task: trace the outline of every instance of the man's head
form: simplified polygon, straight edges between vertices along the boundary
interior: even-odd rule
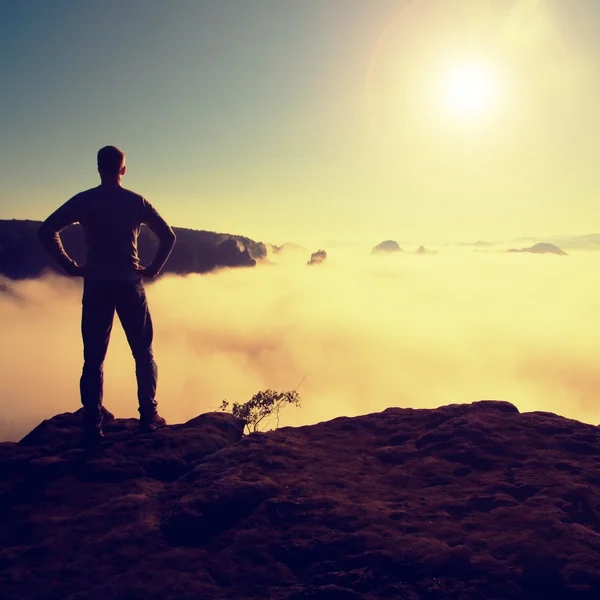
[[[120,180],[120,177],[125,174],[126,169],[124,152],[114,146],[105,146],[98,151],[97,158],[98,171],[102,180]]]

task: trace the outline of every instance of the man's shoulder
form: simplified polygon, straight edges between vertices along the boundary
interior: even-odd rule
[[[120,186],[110,187],[101,185],[82,191],[73,196],[72,200],[78,199],[82,201],[86,199],[96,198],[94,197],[102,198],[106,198],[107,196],[118,197],[132,201],[139,202],[146,202],[144,196],[132,190]]]
[[[145,202],[146,200],[144,196],[132,190],[125,188],[121,187],[120,189],[120,193],[124,196],[126,196],[134,200],[141,202]]]
[[[93,187],[95,188],[90,188],[79,192],[74,195],[70,198],[71,201],[75,201],[82,200],[96,194],[98,189],[98,187]]]

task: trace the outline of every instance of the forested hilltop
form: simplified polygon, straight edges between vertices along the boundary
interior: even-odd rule
[[[177,242],[163,272],[183,274],[207,272],[220,267],[255,266],[257,260],[266,258],[267,251],[264,244],[242,236],[174,227]],[[44,270],[61,271],[39,242],[37,235],[41,222],[30,220],[0,220],[0,275],[13,279],[37,278]],[[62,230],[61,237],[66,250],[78,262],[83,263],[85,255],[85,241],[81,226],[75,225]],[[140,257],[143,264],[149,263],[157,247],[157,238],[143,225],[139,240]]]

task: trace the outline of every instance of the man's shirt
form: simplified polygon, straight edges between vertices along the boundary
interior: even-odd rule
[[[69,200],[46,219],[42,227],[43,233],[52,238],[50,242],[55,246],[57,260],[64,265],[71,260],[65,252],[60,239],[60,231],[71,224],[78,223],[82,226],[86,240],[87,258],[84,267],[85,278],[97,280],[117,280],[132,281],[140,278],[140,266],[138,252],[138,238],[142,224],[146,224],[158,237],[162,251],[161,264],[157,266],[159,271],[167,259],[174,242],[174,235],[171,228],[144,197],[118,185],[101,184],[97,187],[81,192]]]

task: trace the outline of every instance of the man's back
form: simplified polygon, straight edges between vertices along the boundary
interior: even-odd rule
[[[140,195],[118,185],[102,184],[96,187],[77,194],[47,219],[46,226],[57,232],[71,223],[80,223],[84,231],[87,251],[85,270],[85,278],[97,280],[134,280],[139,278],[140,269],[137,242],[142,223],[147,224],[160,239],[172,236],[172,230],[152,206]]]

